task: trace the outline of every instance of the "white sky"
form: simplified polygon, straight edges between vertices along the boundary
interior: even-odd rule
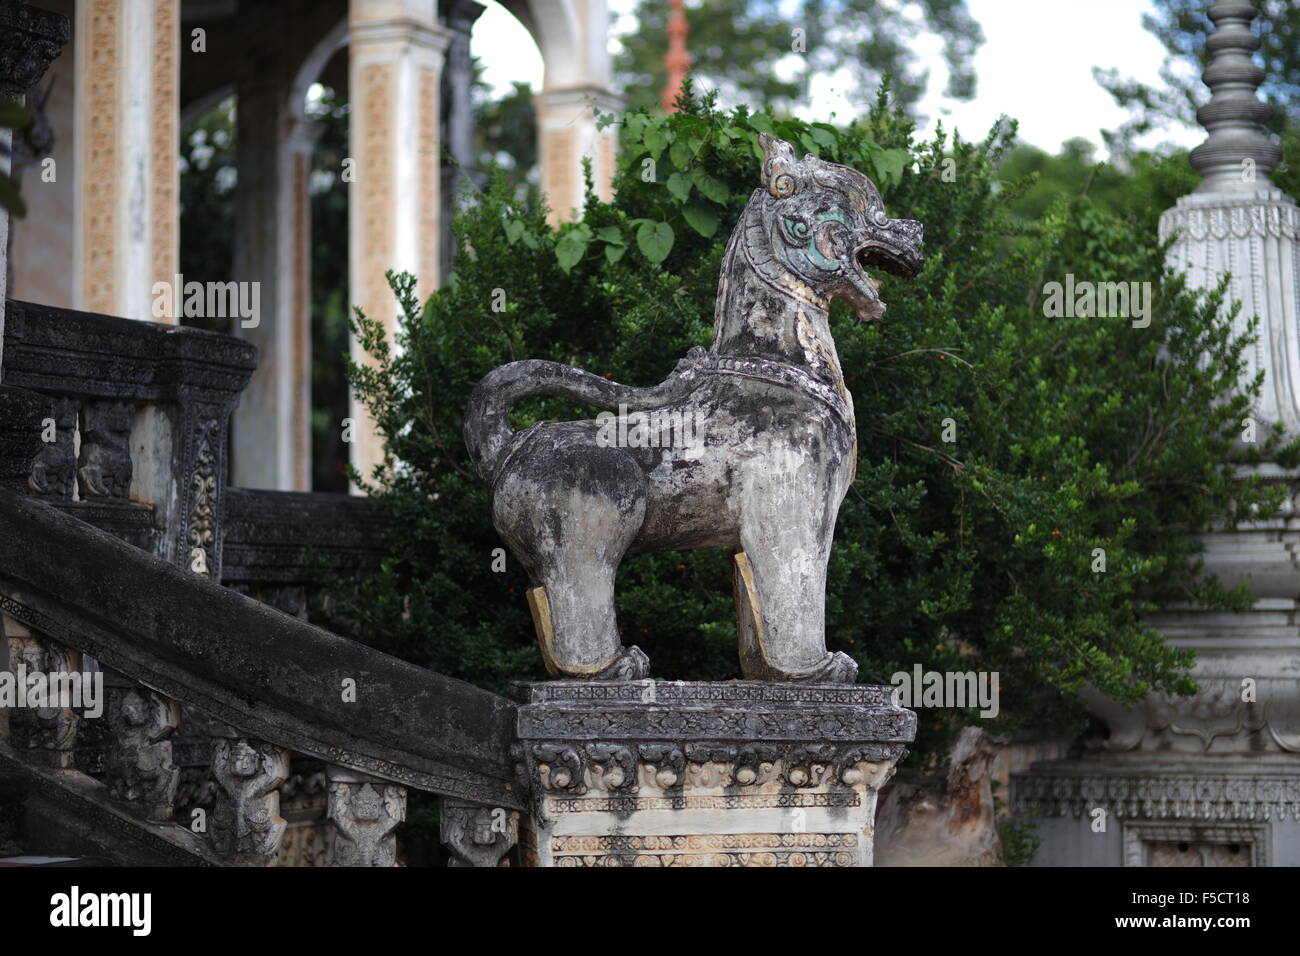
[[[977,88],[975,99],[964,103],[941,96],[947,78],[938,37],[928,36],[919,41],[917,53],[931,72],[929,91],[920,108],[931,120],[927,132],[938,118],[951,130],[954,126],[968,139],[981,138],[1003,112],[1019,120],[1021,139],[1053,152],[1068,138],[1082,136],[1101,146],[1100,130],[1116,128],[1127,116],[1093,78],[1092,67],[1117,67],[1122,74],[1156,85],[1165,53],[1158,40],[1142,28],[1141,17],[1149,8],[1150,0],[967,0],[970,11],[983,28],[985,39],[975,57]],[[494,0],[483,0],[489,8],[475,25],[470,47],[484,62],[486,80],[500,91],[509,89],[511,81],[530,81],[535,89],[541,87],[542,63],[535,44],[519,22]],[[834,112],[843,118],[858,111],[836,92],[836,76],[815,79],[813,101],[799,113],[809,119],[826,119]],[[1193,147],[1205,138],[1201,129],[1172,128],[1144,142],[1143,146],[1167,141]],[[615,35],[636,26],[628,14],[634,0],[609,0]]]

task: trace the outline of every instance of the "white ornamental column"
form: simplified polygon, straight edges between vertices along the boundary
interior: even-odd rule
[[[535,97],[538,128],[538,156],[540,183],[550,205],[550,221],[554,225],[581,215],[584,191],[582,158],[591,158],[596,196],[606,201],[611,198],[617,146],[617,126],[598,127],[599,114],[617,112],[623,101],[613,90],[611,57],[608,50],[609,20],[607,0],[528,0],[529,21],[543,57],[545,69],[543,88]]]
[[[417,293],[422,302],[439,284],[440,184],[439,104],[441,71],[451,33],[437,23],[437,0],[349,0],[350,154],[354,164],[349,211],[349,269],[351,301],[370,318],[383,320],[391,333],[396,327],[397,303],[385,279],[385,270],[408,271],[418,276]],[[353,397],[349,409],[354,425],[350,461],[366,479],[383,456],[382,443],[364,406]],[[354,361],[367,361],[355,340],[351,348]]]
[[[1278,422],[1293,436],[1300,435],[1300,250],[1300,213],[1294,200],[1275,187],[1268,176],[1281,162],[1281,151],[1262,129],[1271,111],[1254,93],[1266,75],[1250,56],[1261,44],[1249,27],[1258,11],[1245,0],[1217,0],[1208,13],[1218,27],[1207,43],[1212,59],[1203,76],[1214,95],[1198,112],[1198,119],[1209,132],[1209,138],[1191,153],[1191,163],[1203,178],[1198,188],[1160,218],[1161,240],[1178,233],[1170,254],[1170,266],[1186,273],[1191,287],[1214,288],[1226,272],[1232,274],[1229,299],[1241,302],[1235,328],[1240,335],[1251,317],[1259,317],[1258,342],[1249,352],[1242,382],[1250,382],[1261,369],[1266,377],[1256,412],[1259,423]]]
[[[1232,614],[1192,605],[1169,606],[1146,618],[1172,646],[1195,649],[1197,693],[1187,698],[1151,693],[1134,707],[1123,707],[1093,691],[1084,695],[1090,710],[1107,725],[1109,735],[1100,754],[1034,764],[1029,773],[1012,775],[1013,805],[1040,814],[1037,865],[1235,866],[1300,866],[1300,577],[1300,519],[1294,517],[1300,474],[1268,464],[1240,471],[1288,487],[1290,502],[1281,516],[1203,534],[1205,570],[1227,587],[1245,584],[1255,600],[1250,610]],[[1226,273],[1232,273],[1229,299],[1239,300],[1238,333],[1251,315],[1260,317],[1259,342],[1250,353],[1244,379],[1265,372],[1263,394],[1255,411],[1260,436],[1269,422],[1280,422],[1292,435],[1300,433],[1300,339],[1297,335],[1300,219],[1294,202],[1268,180],[1282,157],[1262,127],[1269,110],[1254,94],[1265,74],[1250,58],[1261,42],[1249,30],[1257,9],[1242,0],[1216,0],[1208,11],[1217,28],[1206,43],[1212,58],[1203,76],[1214,96],[1197,114],[1210,136],[1190,157],[1203,182],[1160,219],[1161,238],[1177,234],[1170,255],[1173,268],[1185,271],[1193,288],[1214,288]]]
[[[179,0],[76,0],[75,31],[76,257],[76,302],[79,309],[152,321],[177,321],[152,315],[154,282],[172,282],[179,262]]]

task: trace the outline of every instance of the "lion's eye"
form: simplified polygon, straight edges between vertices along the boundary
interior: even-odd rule
[[[807,222],[791,217],[782,217],[781,225],[784,236],[791,244],[802,245],[807,242],[809,231]]]

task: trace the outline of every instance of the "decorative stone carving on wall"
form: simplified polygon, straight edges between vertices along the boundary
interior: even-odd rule
[[[313,759],[295,755],[291,760],[290,775],[280,789],[280,813],[288,823],[274,866],[281,867],[321,867],[330,865],[333,855],[335,829],[328,819],[328,787],[326,766]]]
[[[1146,823],[1125,823],[1123,830],[1124,865],[1131,867],[1171,867],[1194,866],[1261,867],[1270,865],[1270,837],[1268,824],[1212,824]]]
[[[72,498],[77,469],[77,458],[75,448],[75,438],[78,425],[79,403],[72,399],[54,399],[53,404],[53,417],[55,425],[54,442],[42,442],[40,450],[33,460],[28,485],[29,490],[37,494]]]
[[[519,833],[519,813],[501,808],[493,808],[444,797],[440,807],[440,837],[451,855],[448,865],[452,867],[497,867],[503,865],[504,856],[517,844]]]
[[[173,816],[180,769],[174,762],[171,736],[180,723],[180,704],[151,690],[120,679],[114,679],[108,686],[109,699],[107,713],[111,731],[111,742],[105,762],[105,780],[114,798],[136,805],[147,819],[157,822],[169,822]]]
[[[219,853],[236,861],[263,865],[275,857],[287,823],[279,814],[279,787],[288,777],[289,751],[261,741],[243,737],[217,737],[213,743],[213,775],[218,785],[217,799],[210,828],[212,843]]]
[[[339,767],[331,765],[328,769],[329,791],[329,816],[335,827],[333,866],[359,866],[392,867],[397,865],[395,829],[406,818],[406,787]]]
[[[871,866],[876,796],[914,735],[916,715],[894,705],[889,687],[730,682],[702,684],[670,682],[556,681],[517,686],[519,742],[514,751],[519,777],[529,787],[534,802],[520,829],[521,858],[527,866]]]
[[[33,761],[43,766],[58,769],[72,768],[75,762],[75,742],[81,715],[71,708],[55,707],[22,707],[10,711],[10,738],[15,749],[26,752]],[[20,626],[17,634],[8,634],[10,670],[16,673],[21,664],[28,674],[72,673],[80,670],[80,653],[33,634]]]
[[[1266,751],[1300,753],[1300,683],[1296,679],[1263,677],[1252,679],[1254,700],[1243,700],[1242,679],[1198,676],[1198,691],[1189,697],[1174,697],[1152,692],[1136,705],[1126,708],[1096,694],[1086,694],[1090,711],[1107,723],[1110,734],[1103,747],[1110,752],[1255,753]]]
[[[132,413],[132,407],[126,403],[110,402],[87,403],[85,414],[85,426],[82,434],[78,475],[80,479],[79,487],[82,497],[94,497],[129,498],[132,470],[129,444]]]
[[[199,414],[188,438],[187,450],[186,491],[183,513],[185,517],[182,553],[188,556],[188,566],[191,571],[206,576],[220,576],[216,564],[217,504],[219,475],[217,469],[218,459],[215,446],[225,438],[217,434],[218,426],[224,419]]]
[[[1242,821],[1300,820],[1300,774],[1254,772],[1247,768],[1239,775],[1216,772],[1209,768],[1199,774],[1110,771],[1102,774],[1079,764],[1071,771],[1062,760],[1031,772],[1012,774],[1012,801],[1017,810],[1036,811],[1050,816],[1084,818],[1098,806],[1119,819]]]

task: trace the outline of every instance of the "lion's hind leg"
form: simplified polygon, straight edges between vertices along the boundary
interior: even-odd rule
[[[538,585],[528,594],[543,660],[554,677],[639,680],[648,674],[648,659],[637,647],[623,648],[615,615],[614,590],[618,566],[644,522],[647,492],[645,475],[625,450],[577,443],[557,445],[542,443],[500,477],[494,496],[494,514],[498,528]]]

